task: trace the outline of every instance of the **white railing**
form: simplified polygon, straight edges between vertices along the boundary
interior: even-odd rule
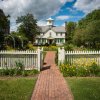
[[[62,63],[67,62],[71,64],[73,64],[74,60],[81,58],[84,59],[88,60],[92,60],[95,61],[99,66],[100,64],[100,51],[65,51],[64,48],[59,48],[58,51],[58,64]]]
[[[16,62],[19,62],[23,64],[26,70],[29,70],[34,69],[34,68],[39,70],[39,72],[42,66],[42,59],[43,61],[42,52],[44,50],[39,48],[35,51],[31,50],[21,51],[15,50],[17,51],[3,51],[5,50],[1,51],[0,52],[0,69],[5,68],[12,68],[16,67]]]

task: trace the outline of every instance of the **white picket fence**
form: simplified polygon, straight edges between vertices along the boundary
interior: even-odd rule
[[[12,68],[16,67],[16,62],[19,62],[23,64],[26,70],[30,70],[35,68],[36,69],[40,71],[40,70],[42,66],[43,55],[42,54],[43,49],[39,48],[35,51],[31,50],[21,51],[16,50],[18,51],[3,51],[5,50],[1,51],[0,52],[0,69],[5,68]]]
[[[91,60],[95,61],[100,67],[100,51],[65,51],[64,48],[59,48],[58,51],[58,64],[65,62],[67,62],[71,64],[73,64],[73,63],[77,58],[77,60],[81,58],[86,60],[90,60],[93,61]]]

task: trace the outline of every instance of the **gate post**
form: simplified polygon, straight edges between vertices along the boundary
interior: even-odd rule
[[[41,66],[40,62],[41,64],[41,50],[39,46],[37,50],[38,54],[38,59],[37,63],[38,61],[38,65],[37,68],[38,66],[38,71],[40,71]]]
[[[64,63],[65,59],[65,51],[63,46],[62,48],[58,48],[58,65],[61,65],[59,64]]]

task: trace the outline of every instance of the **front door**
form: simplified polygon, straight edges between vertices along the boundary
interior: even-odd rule
[[[51,39],[49,39],[49,44],[50,46],[53,42],[53,40]]]

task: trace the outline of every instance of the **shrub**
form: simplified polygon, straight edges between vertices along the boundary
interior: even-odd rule
[[[29,76],[34,75],[32,76],[39,74],[39,71],[35,69],[31,70],[24,70],[10,69],[0,69],[0,76],[20,76],[18,75],[23,76]]]
[[[74,60],[73,64],[69,65],[71,64],[62,64],[60,65],[60,69],[64,76],[99,76],[100,74],[100,67],[98,66],[97,66],[96,62],[92,59],[93,60],[89,59],[88,60],[86,59],[77,59],[79,60]]]
[[[36,50],[38,48],[34,46],[33,45],[32,43],[28,43],[26,47],[27,49],[32,50]]]
[[[62,72],[64,77],[67,76],[76,76],[76,68],[77,67],[73,66],[66,64],[67,65],[62,64],[60,67],[61,72]]]
[[[57,51],[58,49],[58,47],[56,46],[47,46],[49,47],[44,47],[44,51]]]
[[[16,69],[19,70],[24,70],[24,65],[20,60],[15,62],[16,64]]]
[[[64,45],[64,47],[66,51],[69,50],[73,50],[75,46],[72,44],[68,44]]]
[[[23,76],[27,76],[39,74],[39,71],[35,69],[31,70],[25,70],[23,63],[19,61],[17,61],[15,62],[16,66],[16,67],[12,69],[9,67],[9,70],[7,67],[4,69],[0,69],[0,76],[8,76],[6,75],[13,76],[19,76],[17,75]]]

